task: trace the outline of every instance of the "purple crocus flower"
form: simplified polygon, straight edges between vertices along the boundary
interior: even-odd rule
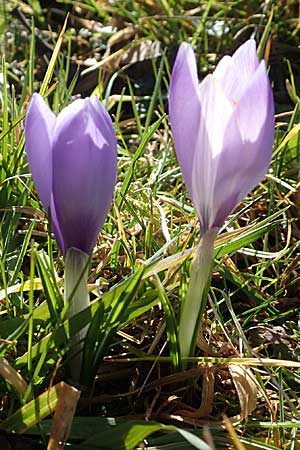
[[[238,48],[232,57],[226,56],[222,58],[213,74],[208,75],[199,85],[195,57],[192,47],[184,42],[180,47],[172,73],[169,98],[169,112],[175,147],[178,159],[188,191],[200,220],[201,235],[215,227],[220,227],[242,199],[261,181],[268,170],[271,159],[274,134],[274,109],[272,92],[264,60],[260,62],[257,57],[255,41],[251,39]]]
[[[111,203],[116,177],[117,156],[116,147],[116,139],[111,119],[108,113],[96,97],[89,99],[78,99],[68,106],[56,117],[39,94],[34,94],[32,98],[26,118],[25,128],[26,138],[25,146],[31,172],[45,210],[50,214],[54,233],[62,254],[66,255],[68,249],[75,248],[87,254],[91,253],[99,232],[107,215]]]
[[[237,50],[232,57],[226,56],[219,62],[214,73],[206,77],[199,86],[195,56],[191,46],[184,42],[180,47],[171,77],[169,100],[169,112],[175,147],[178,159],[189,194],[199,217],[201,238],[192,263],[189,287],[181,308],[178,333],[181,356],[193,356],[207,300],[207,293],[210,285],[213,261],[214,241],[219,228],[238,204],[266,174],[271,160],[274,134],[274,109],[272,92],[264,61],[260,62],[257,57],[255,41],[251,38]]]

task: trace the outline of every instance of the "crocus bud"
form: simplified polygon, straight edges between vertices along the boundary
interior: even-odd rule
[[[251,39],[238,48],[232,57],[226,56],[222,58],[213,74],[208,75],[199,85],[195,57],[192,47],[184,42],[180,47],[172,73],[169,98],[169,112],[176,153],[188,191],[199,218],[202,235],[208,230],[222,225],[227,217],[244,197],[260,182],[268,170],[271,159],[274,134],[274,113],[273,96],[264,61],[258,62],[255,41]]]
[[[251,38],[237,50],[232,57],[228,56],[222,58],[213,74],[209,75],[199,84],[195,57],[192,47],[185,42],[180,46],[172,73],[169,98],[169,112],[175,147],[178,159],[188,191],[199,218],[201,237],[192,266],[189,288],[186,297],[182,303],[178,332],[181,354],[184,358],[193,354],[207,300],[207,293],[210,286],[214,245],[214,240],[221,225],[238,204],[266,174],[271,160],[274,135],[274,109],[272,92],[264,60],[260,63],[257,57],[255,41]]]
[[[64,301],[68,308],[68,317],[75,315],[90,305],[87,287],[89,257],[110,207],[116,180],[117,162],[116,139],[111,118],[103,106],[95,96],[90,99],[78,99],[68,106],[56,117],[39,94],[34,94],[31,100],[25,123],[25,145],[29,164],[35,184],[46,212],[51,216],[52,227],[58,244],[65,259]],[[86,334],[86,327],[72,338],[72,359],[70,365],[70,375],[74,381],[78,381],[82,363],[82,343]]]
[[[111,119],[108,113],[96,97],[76,100],[68,106],[56,117],[39,94],[34,94],[30,103],[25,124],[26,150],[30,168],[37,189],[46,212],[50,214],[54,233],[62,254],[66,255],[68,248],[76,248],[85,253],[90,254],[109,210],[116,180],[117,155],[116,148],[116,139]]]

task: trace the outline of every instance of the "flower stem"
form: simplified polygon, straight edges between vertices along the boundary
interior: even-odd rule
[[[64,295],[64,303],[69,306],[67,314],[67,318],[70,318],[89,306],[90,302],[87,286],[89,255],[76,248],[69,248],[66,253],[65,262]],[[82,362],[82,342],[86,335],[87,331],[87,326],[74,336],[73,335],[71,344],[72,346],[71,359],[69,367],[73,381],[79,381]]]
[[[183,303],[179,323],[179,342],[182,357],[193,356],[201,324],[207,301],[207,296],[211,280],[213,261],[214,241],[218,231],[216,227],[205,233],[200,240],[197,251],[192,263],[190,282],[186,298]]]

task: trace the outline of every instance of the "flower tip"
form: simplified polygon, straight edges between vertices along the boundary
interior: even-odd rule
[[[93,110],[98,111],[96,112],[101,114],[101,115],[105,114],[105,115],[110,117],[108,112],[102,103],[96,95],[92,95],[88,100],[89,106],[91,106]]]
[[[245,53],[251,52],[255,52],[256,54],[256,49],[257,47],[256,42],[254,38],[249,38],[249,39],[239,46],[236,52],[247,52]]]
[[[179,59],[179,61],[184,60],[191,58],[195,58],[194,51],[191,44],[190,44],[186,42],[182,42],[179,47],[176,58],[176,63]]]
[[[242,43],[241,48],[244,44],[244,46],[249,46],[251,48],[255,48],[256,50],[256,42],[254,38],[250,38],[243,44]]]
[[[37,92],[34,92],[32,95],[31,100],[35,99],[36,100],[44,98]]]
[[[182,42],[179,47],[180,50],[183,51],[188,51],[188,49],[192,49],[191,43],[190,45],[188,42]]]
[[[96,95],[92,95],[89,99],[89,100],[93,106],[97,107],[101,106],[101,103],[99,99]]]
[[[45,104],[43,97],[40,94],[35,92],[32,96],[29,102],[28,111],[33,107],[42,108]]]
[[[250,38],[238,47],[238,48],[233,55],[234,59],[238,57],[257,61],[258,64],[257,49],[257,47],[256,42],[254,38]]]
[[[186,42],[182,42],[178,50],[173,68],[172,73],[170,84],[170,95],[172,95],[174,88],[174,86],[181,85],[180,88],[184,87],[187,88],[191,80],[197,85],[198,85],[197,65],[195,55],[191,44]]]

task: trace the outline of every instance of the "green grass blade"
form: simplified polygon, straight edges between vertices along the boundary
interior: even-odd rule
[[[159,299],[162,305],[164,310],[167,329],[168,342],[170,354],[173,365],[176,370],[180,370],[181,367],[180,362],[180,349],[178,337],[177,323],[175,315],[172,306],[170,302],[163,286],[158,276],[156,275],[154,282],[156,286]]]

